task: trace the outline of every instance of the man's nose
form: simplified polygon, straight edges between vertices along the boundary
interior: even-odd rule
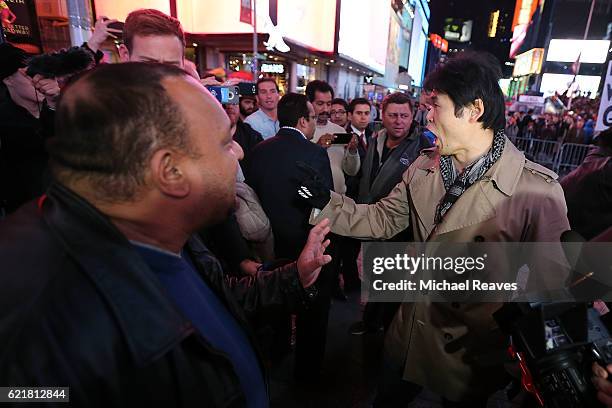
[[[428,122],[433,122],[433,109],[429,109],[427,113],[426,118]]]

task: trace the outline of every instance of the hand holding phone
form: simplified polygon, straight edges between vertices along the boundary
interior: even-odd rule
[[[334,139],[330,142],[333,144],[338,144],[345,145],[349,143],[353,137],[353,133],[334,133]]]

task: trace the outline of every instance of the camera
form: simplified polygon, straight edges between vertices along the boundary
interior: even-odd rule
[[[540,406],[554,408],[583,408],[604,407],[596,398],[596,391],[591,381],[592,373],[592,363],[597,362],[604,367],[612,362],[612,341],[608,329],[602,320],[598,311],[586,303],[507,303],[493,315],[503,332],[511,336],[512,344],[510,348],[512,356],[517,359],[521,367],[523,387],[534,395]]]
[[[219,86],[207,85],[206,87],[217,100],[222,104],[239,104],[239,88],[236,86]]]
[[[218,85],[220,86],[210,85],[206,85],[206,87],[217,100],[222,104],[238,104],[240,96],[252,96],[256,94],[256,87],[255,83],[247,82],[241,82],[236,86]]]

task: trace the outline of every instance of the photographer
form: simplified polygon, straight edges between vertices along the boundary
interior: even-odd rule
[[[57,80],[36,75],[32,78],[27,75],[26,70],[28,56],[24,51],[8,43],[2,43],[0,47],[0,123],[2,127],[0,134],[0,218],[3,212],[10,213],[27,201],[42,194],[46,185],[45,174],[47,155],[44,142],[52,135],[53,129],[54,110],[60,90]]]

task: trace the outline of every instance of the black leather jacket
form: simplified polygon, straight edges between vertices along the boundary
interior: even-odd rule
[[[128,241],[103,214],[65,187],[53,185],[42,199],[27,204],[0,224],[0,386],[69,386],[72,406],[87,407],[94,406],[241,407],[246,405],[244,395],[230,361],[224,353],[213,348],[180,313],[165,293],[160,283]],[[201,276],[222,301],[252,339],[245,317],[266,306],[283,304],[295,307],[307,301],[309,296],[300,285],[295,264],[247,278],[226,278],[217,262],[195,237],[186,245]]]

